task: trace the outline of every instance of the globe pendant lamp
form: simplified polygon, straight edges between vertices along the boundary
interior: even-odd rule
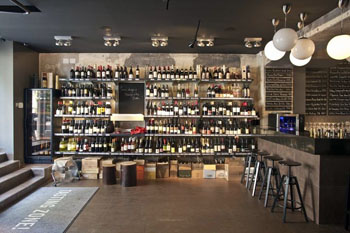
[[[276,32],[273,38],[273,43],[275,47],[276,48],[281,51],[289,51],[294,47],[297,42],[298,38],[298,36],[295,30],[290,28],[286,28],[287,22],[287,15],[290,11],[292,7],[288,4],[284,4],[286,5],[283,5],[283,11],[285,15],[285,28],[283,28]]]
[[[309,57],[305,59],[301,59],[303,60],[295,58],[291,52],[289,57],[291,62],[294,66],[304,66],[310,62],[312,57],[312,56]]]
[[[286,53],[275,48],[275,47],[272,40],[265,45],[264,52],[265,55],[269,60],[274,61],[280,60],[285,54]],[[274,31],[276,34],[276,27],[278,26],[279,22],[279,20],[274,18],[273,20],[272,18],[272,24],[274,27]]]
[[[350,35],[344,34],[343,33],[343,19],[341,21],[341,35],[338,35],[334,37],[328,42],[327,47],[327,52],[330,57],[336,60],[342,60],[347,58],[350,57]],[[341,15],[343,17],[343,11],[348,1],[344,0],[339,0],[338,5],[342,12]]]
[[[273,46],[273,42],[271,39],[266,45],[264,49],[264,53],[267,58],[272,61],[276,61],[282,59],[286,52],[276,49],[274,45]]]
[[[307,59],[308,58],[312,56],[315,50],[315,46],[314,42],[310,39],[307,38],[303,36],[302,37],[298,39],[296,44],[292,50],[291,51],[292,54],[294,58],[301,60]],[[298,22],[298,27],[300,31],[304,28],[304,25],[307,15],[306,13],[300,13],[300,16],[301,22]]]

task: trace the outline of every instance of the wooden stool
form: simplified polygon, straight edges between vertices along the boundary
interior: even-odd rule
[[[136,186],[137,182],[136,163],[137,162],[128,161],[130,162],[122,162],[121,165],[121,184],[123,187],[127,187]]]
[[[114,164],[111,164],[107,165],[103,165],[103,183],[106,185],[111,185],[116,184],[116,166]]]

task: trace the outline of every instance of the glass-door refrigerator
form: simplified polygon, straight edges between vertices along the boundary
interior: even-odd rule
[[[54,114],[57,104],[58,91],[50,88],[38,88],[36,89],[25,89],[25,120],[24,125],[25,131],[24,135],[25,145],[25,163],[45,163],[47,164],[52,163],[54,154],[53,150],[56,146],[57,142],[54,138],[54,127],[58,125],[55,121]]]

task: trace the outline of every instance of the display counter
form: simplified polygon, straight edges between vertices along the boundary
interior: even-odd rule
[[[308,137],[304,135],[295,135],[285,134],[278,132],[265,132],[258,140],[258,148],[267,152],[278,155],[286,160],[291,160],[302,163],[302,166],[292,168],[292,173],[298,178],[307,213],[309,218],[319,224],[341,224],[344,220],[344,214],[346,190],[347,178],[350,171],[350,139],[316,139]],[[287,171],[285,167],[280,167],[281,173],[285,175]]]

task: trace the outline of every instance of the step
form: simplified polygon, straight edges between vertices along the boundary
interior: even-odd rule
[[[8,161],[8,158],[6,153],[2,152],[0,152],[0,163],[7,161]]]
[[[41,176],[35,176],[30,179],[15,187],[0,195],[0,210],[2,210],[8,207],[16,202],[20,200],[24,197],[37,189],[44,184],[45,184],[46,180],[45,177]]]
[[[4,176],[19,169],[20,168],[20,164],[18,160],[10,160],[8,161],[7,161],[0,163],[0,177]]]
[[[25,182],[34,176],[34,175],[31,169],[25,168],[23,168],[6,175],[2,177],[0,177],[0,194],[4,193],[9,190],[20,184]]]

